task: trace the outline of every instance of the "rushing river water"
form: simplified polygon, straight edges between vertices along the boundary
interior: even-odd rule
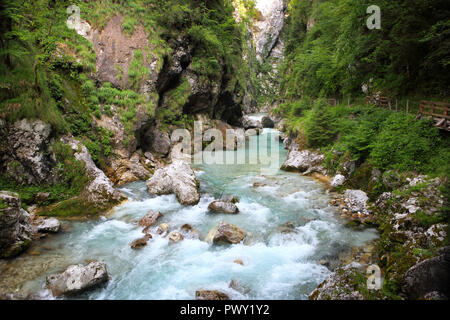
[[[51,298],[45,287],[45,276],[63,270],[69,265],[94,260],[105,262],[111,277],[109,283],[98,289],[83,294],[76,298],[89,299],[194,299],[196,289],[219,289],[234,299],[306,299],[311,291],[332,272],[318,262],[321,258],[334,257],[344,249],[361,245],[377,237],[374,230],[357,231],[344,227],[336,216],[335,209],[328,204],[330,199],[324,187],[312,179],[299,174],[279,171],[274,175],[265,175],[259,165],[204,165],[194,166],[200,183],[201,199],[198,205],[185,207],[179,204],[174,195],[156,196],[148,195],[144,181],[133,183],[120,188],[130,199],[99,219],[64,223],[66,231],[39,241],[28,252],[13,260],[0,262],[0,289],[19,290],[25,293],[36,293],[43,298]],[[173,231],[187,223],[200,232],[200,239],[204,239],[208,231],[222,221],[234,224],[250,233],[246,243],[234,245],[215,246],[198,239],[185,239],[178,243],[170,243],[167,237],[155,234],[146,247],[136,250],[130,249],[130,242],[143,236],[137,221],[150,210],[158,210],[164,215],[157,223],[167,222]],[[214,214],[207,211],[208,204],[216,198],[236,195],[240,201],[237,205],[240,211],[238,215]],[[280,152],[279,167],[288,154],[278,142],[271,150]],[[240,292],[228,287],[231,280],[237,280],[245,290]],[[290,233],[279,226],[291,221],[296,227]],[[271,131],[265,129],[261,135],[249,139],[263,139]],[[233,263],[237,259],[242,260],[243,265]]]

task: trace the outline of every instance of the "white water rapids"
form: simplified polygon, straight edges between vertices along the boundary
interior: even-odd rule
[[[111,278],[107,285],[75,297],[83,299],[195,299],[195,290],[200,289],[217,289],[227,294],[233,299],[307,299],[311,291],[332,272],[318,262],[324,258],[331,259],[344,249],[363,244],[377,237],[375,230],[356,231],[342,225],[333,207],[328,204],[330,200],[325,188],[311,178],[299,174],[280,171],[275,175],[265,176],[261,173],[259,165],[203,165],[196,168],[196,173],[201,185],[201,202],[195,206],[181,206],[174,195],[154,196],[147,193],[145,182],[135,182],[120,189],[129,197],[129,201],[117,207],[107,215],[95,220],[63,222],[68,231],[40,240],[26,253],[16,259],[0,263],[1,280],[0,287],[27,293],[36,293],[43,298],[51,298],[45,287],[45,276],[63,270],[70,264],[83,263],[91,259],[106,263]],[[187,223],[200,232],[202,240],[208,231],[222,220],[236,225],[250,233],[248,241],[244,244],[216,246],[200,240],[186,239],[178,243],[170,243],[167,237],[155,234],[146,247],[136,250],[130,249],[130,242],[143,236],[138,221],[150,210],[158,210],[164,215],[157,223],[167,222],[173,231]],[[208,203],[222,196],[238,196],[240,201],[237,205],[240,211],[238,215],[215,214],[207,212]],[[230,280],[237,280],[245,290],[237,291],[229,287]],[[280,226],[291,221],[295,226],[294,232],[285,232]],[[280,143],[271,148],[279,148],[281,165],[287,154]],[[262,139],[270,130],[264,130],[263,135],[249,139]],[[237,259],[242,259],[243,265],[233,263]]]

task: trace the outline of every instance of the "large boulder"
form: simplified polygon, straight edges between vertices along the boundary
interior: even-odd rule
[[[199,184],[194,172],[188,163],[180,160],[175,160],[172,164],[164,168],[158,169],[154,174],[147,182],[147,188],[149,193],[159,195],[175,193],[179,202],[184,205],[194,205],[198,203],[200,199],[200,195],[198,190]]]
[[[49,147],[52,136],[52,130],[51,125],[40,120],[35,120],[23,119],[7,127],[2,120],[0,127],[0,136],[2,136],[0,143],[0,163],[7,176],[18,183],[39,185],[40,184],[51,184],[56,181],[55,170],[56,160]]]
[[[108,207],[113,203],[117,203],[126,198],[122,193],[114,188],[113,184],[103,171],[96,166],[87,148],[78,141],[72,137],[66,136],[61,138],[62,142],[70,146],[75,152],[74,157],[75,155],[75,159],[84,163],[86,175],[90,180],[83,190],[81,196],[89,203],[97,207]]]
[[[33,222],[35,230],[36,231],[40,233],[56,233],[60,231],[61,225],[60,221],[56,218],[49,218],[43,219],[45,218],[39,218],[33,221]]]
[[[265,128],[274,128],[275,124],[273,120],[270,117],[264,116],[261,121],[261,123],[264,129]]]
[[[450,247],[448,246],[438,250],[438,256],[425,260],[415,265],[408,270],[405,275],[405,279],[406,283],[405,288],[406,293],[409,299],[415,299],[422,298],[432,292],[438,292],[446,297],[450,297],[450,276],[449,272],[450,268]]]
[[[335,188],[344,184],[346,180],[345,176],[344,176],[341,174],[337,174],[333,179],[330,184],[332,188]]]
[[[307,174],[314,172],[322,172],[325,170],[321,165],[325,158],[324,155],[318,153],[310,150],[302,150],[300,151],[295,148],[291,148],[288,155],[287,159],[282,166],[281,169],[287,171],[294,171],[301,172]]]
[[[57,274],[51,275],[46,278],[46,285],[52,291],[53,296],[57,297],[65,295],[71,295],[80,293],[87,290],[92,289],[101,284],[107,282],[109,278],[106,266],[106,264],[95,261],[85,266],[81,265],[82,264],[69,266],[64,272]]]
[[[0,191],[0,258],[7,258],[15,256],[27,248],[31,243],[32,228],[30,222],[30,215],[25,210],[21,208],[21,203],[18,194],[5,191]]]
[[[344,200],[348,209],[353,213],[359,213],[368,214],[370,213],[367,206],[367,202],[369,199],[367,195],[364,191],[358,190],[346,190],[344,194],[345,199]]]
[[[196,299],[199,300],[229,300],[229,296],[226,294],[220,291],[216,290],[197,290],[196,293]]]
[[[242,123],[243,127],[245,130],[250,129],[262,129],[262,125],[260,121],[253,119],[247,116],[244,116],[242,119]]]
[[[230,244],[237,244],[243,241],[247,235],[246,231],[245,231],[240,228],[236,226],[222,221],[217,227],[210,230],[208,234],[205,239],[206,242],[217,244],[227,243]]]
[[[229,201],[222,201],[218,200],[220,201],[214,201],[209,204],[208,209],[209,211],[217,213],[235,214],[239,213],[239,209],[237,207],[233,202]]]

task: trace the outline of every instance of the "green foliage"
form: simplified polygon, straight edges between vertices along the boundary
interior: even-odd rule
[[[287,21],[286,58],[284,68],[286,75],[282,82],[283,90],[287,97],[293,98],[299,95],[320,96],[335,96],[360,92],[361,84],[373,80],[373,90],[381,90],[392,95],[405,95],[409,93],[448,96],[448,89],[450,65],[449,42],[444,40],[450,35],[449,10],[444,4],[444,0],[411,1],[403,0],[380,0],[374,3],[382,9],[382,25],[380,30],[368,30],[366,26],[368,2],[361,0],[327,0],[323,1],[301,0],[291,0],[289,6],[289,17]]]
[[[383,128],[380,133],[375,139],[373,143],[373,149],[371,153],[371,157],[374,164],[378,167],[384,169],[389,169],[393,168],[401,170],[423,170],[427,162],[433,154],[440,141],[438,129],[431,126],[429,121],[422,120],[416,121],[413,115],[398,113],[392,113],[383,124]]]
[[[304,122],[305,132],[309,146],[316,148],[324,147],[333,141],[336,133],[334,125],[334,120],[331,113],[329,109],[331,107],[323,100],[319,100],[315,102],[313,109],[305,115],[305,124]]]
[[[132,59],[128,72],[130,89],[131,88],[137,91],[138,91],[141,83],[144,78],[144,77],[149,75],[149,71],[147,67],[145,66],[144,61],[144,56],[141,50],[136,50],[134,53],[133,61]]]

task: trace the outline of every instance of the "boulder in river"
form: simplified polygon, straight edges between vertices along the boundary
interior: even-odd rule
[[[235,214],[239,213],[239,209],[238,208],[233,202],[229,201],[223,201],[217,200],[219,201],[214,201],[209,204],[208,209],[209,211],[217,213]]]
[[[180,160],[175,160],[172,164],[164,168],[158,169],[152,177],[147,182],[147,188],[149,193],[159,195],[175,193],[180,203],[184,205],[194,205],[198,203],[200,199],[200,195],[198,191],[199,183],[193,171],[188,163]]]
[[[325,158],[324,155],[318,153],[310,150],[302,150],[300,151],[295,148],[291,147],[287,159],[282,166],[281,169],[287,171],[294,171],[301,172],[307,174],[314,172],[324,172],[324,169],[321,164]]]
[[[46,285],[52,291],[53,296],[57,297],[65,295],[71,295],[80,293],[87,290],[92,289],[99,285],[108,281],[109,278],[105,263],[94,261],[84,266],[80,264],[78,265],[70,265],[65,271],[61,273],[48,276],[46,280]]]
[[[199,300],[229,300],[229,296],[226,294],[220,291],[216,290],[197,290],[196,293],[196,299]]]
[[[265,128],[274,128],[275,124],[273,120],[269,117],[268,116],[264,116],[261,121],[261,123],[264,129]]]
[[[139,224],[140,226],[149,227],[156,223],[157,219],[158,219],[163,216],[160,212],[151,210],[139,221]]]
[[[30,222],[30,216],[27,211],[21,208],[21,202],[18,194],[6,191],[0,191],[0,258],[9,258],[17,255],[26,249],[31,243],[31,238],[32,228]]]
[[[262,125],[260,121],[252,119],[246,116],[244,116],[242,120],[242,123],[245,130],[250,129],[262,129]]]
[[[169,239],[172,243],[176,243],[184,239],[184,236],[179,232],[175,231],[170,234]]]
[[[215,244],[225,243],[234,244],[239,243],[244,240],[247,235],[247,232],[236,226],[222,221],[217,227],[210,230],[208,234],[205,239],[206,242],[211,242]]]
[[[169,225],[167,223],[163,223],[159,225],[156,231],[159,235],[160,235],[168,231],[169,229]]]
[[[152,237],[151,234],[146,234],[144,237],[134,240],[130,245],[131,248],[134,249],[139,249],[147,245],[148,239],[149,241]]]
[[[39,220],[35,222],[35,230],[40,233],[56,233],[60,231],[61,225],[60,221],[56,218],[48,218],[46,219],[39,219]]]

